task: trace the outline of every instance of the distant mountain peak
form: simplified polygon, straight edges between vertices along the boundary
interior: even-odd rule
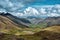
[[[0,12],[0,15],[5,16],[13,16],[13,15],[7,12],[7,13],[2,12],[1,14]]]
[[[39,14],[38,10],[32,7],[29,7],[25,9],[24,12],[25,14],[23,15],[31,16],[35,16],[39,15]]]

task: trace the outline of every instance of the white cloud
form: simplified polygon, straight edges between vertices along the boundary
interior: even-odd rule
[[[44,16],[45,15],[45,16],[60,16],[60,14],[57,13],[60,12],[60,10],[58,10],[58,12],[57,11],[56,9],[54,9],[55,8],[55,6],[54,7],[49,7],[48,5],[47,7],[45,6],[45,7],[40,7],[39,10],[37,8],[34,8],[34,7],[29,7],[24,10],[24,14],[21,14],[21,16],[28,17],[28,16],[36,16],[37,17],[37,16],[41,16],[41,15]],[[52,10],[53,12],[51,12]],[[57,6],[57,5],[56,5]],[[53,8],[53,9],[52,9]],[[53,9],[54,9],[54,10]],[[47,11],[46,11],[47,10]]]
[[[51,10],[55,13],[58,11],[56,10]]]
[[[59,9],[60,8],[60,4],[58,4],[54,6],[56,7],[54,8],[58,8]]]
[[[20,8],[24,7],[24,4],[21,2],[16,2],[18,3],[12,2],[9,0],[0,0],[0,6],[3,6],[1,7],[6,8],[4,9],[8,11],[9,10],[10,11],[15,11]],[[15,0],[13,0],[13,1],[14,1]],[[7,9],[8,9],[8,10],[7,10]]]
[[[40,6],[38,5],[33,7],[40,8],[51,8],[55,6],[56,5],[42,5]]]
[[[23,16],[23,13],[17,13],[18,16]]]
[[[57,17],[55,16],[60,16],[60,15],[56,13],[52,13],[47,15],[52,17],[54,16]]]
[[[58,13],[60,13],[60,9],[58,9]]]
[[[0,12],[6,12],[6,10],[4,9],[0,9]]]
[[[44,10],[47,10],[45,8],[42,8],[38,11],[40,11],[40,13],[44,14],[48,13]]]
[[[14,6],[12,2],[9,2],[9,6],[12,7]]]
[[[14,0],[13,1],[12,3],[10,0],[0,0],[0,6],[2,6],[2,9],[0,8],[0,11],[3,11],[6,12],[7,8],[10,11],[16,12],[16,14],[15,13],[11,13],[18,16],[39,16],[43,14],[43,15],[47,15],[48,14],[48,16],[60,16],[60,14],[58,14],[56,10],[52,10],[52,8],[57,8],[59,13],[60,13],[60,5],[41,5],[41,6],[37,6],[37,7],[29,7],[24,10],[23,13],[19,13],[19,12],[17,12],[18,11],[18,9],[23,8],[25,5],[22,0],[22,2],[18,2],[17,0],[15,3]],[[30,0],[26,0],[27,1],[29,2]],[[53,11],[53,13],[51,12],[50,11]],[[25,13],[24,15],[23,13]],[[47,11],[44,11],[47,10]],[[47,11],[49,11],[47,12]],[[25,1],[25,0],[24,1]],[[47,9],[46,8],[47,8]],[[38,10],[39,9],[39,10]]]

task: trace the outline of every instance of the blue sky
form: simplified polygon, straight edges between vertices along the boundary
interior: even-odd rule
[[[0,8],[3,8],[7,10],[7,11],[11,11],[12,8],[14,12],[16,9],[20,9],[24,7],[24,8],[29,6],[33,6],[31,5],[35,6],[39,5],[37,6],[46,5],[51,5],[60,4],[60,0],[0,0]]]
[[[31,5],[51,5],[60,4],[60,0],[35,0],[31,1],[28,5],[30,4]]]
[[[48,5],[52,6],[53,5],[58,5],[56,4],[60,5],[60,0],[0,0],[0,11],[9,12],[15,12],[13,14],[16,12],[22,12],[26,9],[28,8],[29,10],[29,7],[33,7],[40,9],[38,7],[44,6],[44,5],[48,6]],[[33,8],[33,9],[34,9],[35,8]],[[38,11],[38,10],[37,9],[37,11]]]

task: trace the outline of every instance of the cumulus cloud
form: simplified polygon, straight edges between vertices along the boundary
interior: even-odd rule
[[[32,7],[28,7],[28,9],[27,7],[25,11],[24,9],[24,13],[26,14],[23,15],[35,16],[39,15],[38,9],[37,11],[36,9]]]
[[[41,0],[38,0],[38,1],[35,0],[0,0],[0,12],[12,12],[12,14],[16,15],[16,16],[24,16],[25,17],[25,16],[40,16],[40,15],[46,15],[46,16],[60,16],[60,5],[39,5],[38,7],[37,5],[34,5],[33,6],[31,4],[36,3],[36,2],[41,2]],[[23,12],[20,12],[21,10],[23,10]],[[25,7],[27,7],[26,9]],[[53,11],[52,13],[51,11]],[[42,1],[43,1],[43,0]],[[29,6],[28,6],[29,5]],[[30,7],[29,6],[30,6]],[[24,8],[25,8],[25,9]],[[24,9],[24,10],[23,9]],[[54,9],[54,10],[53,9]],[[56,9],[57,9],[57,10]]]
[[[34,0],[0,0],[0,8],[5,9],[5,10],[10,12],[14,12],[21,9],[22,8],[28,5],[31,5],[29,4],[34,2]]]
[[[53,6],[49,5],[51,6],[47,5],[47,6],[40,7],[42,6],[38,7],[33,8],[35,7],[29,7],[24,10],[24,13],[26,14],[23,14],[24,17],[24,15],[26,16],[52,16],[50,17],[56,16],[60,16],[60,9],[57,8],[59,7],[55,7],[58,5],[51,5]]]
[[[24,4],[20,2],[20,4],[17,0],[16,2],[12,2],[9,0],[0,0],[0,7],[1,7],[8,11],[15,11],[20,8],[24,7]],[[13,0],[13,1],[14,1],[15,0]]]
[[[41,12],[39,13],[46,14],[46,10],[45,12],[46,9],[45,8],[41,8],[39,11]]]
[[[47,16],[54,17],[60,16],[60,14],[54,13],[50,13],[52,14],[48,14]]]
[[[55,8],[60,8],[60,4],[57,4],[57,7],[55,4]]]
[[[4,9],[0,9],[0,12],[6,12],[6,10]]]
[[[60,9],[58,9],[59,14],[60,13]]]

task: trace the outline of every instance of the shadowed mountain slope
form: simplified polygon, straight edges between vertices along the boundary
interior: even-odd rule
[[[2,17],[4,17],[12,21],[13,22],[15,22],[13,24],[23,28],[25,27],[29,27],[25,24],[31,23],[29,21],[23,18],[19,18],[8,13],[5,14],[3,13],[0,14]],[[3,18],[3,19],[4,19],[5,18]],[[2,20],[2,19],[1,18],[1,20]],[[7,21],[8,21],[8,20],[7,19]],[[11,24],[12,24],[12,23],[11,22]]]

